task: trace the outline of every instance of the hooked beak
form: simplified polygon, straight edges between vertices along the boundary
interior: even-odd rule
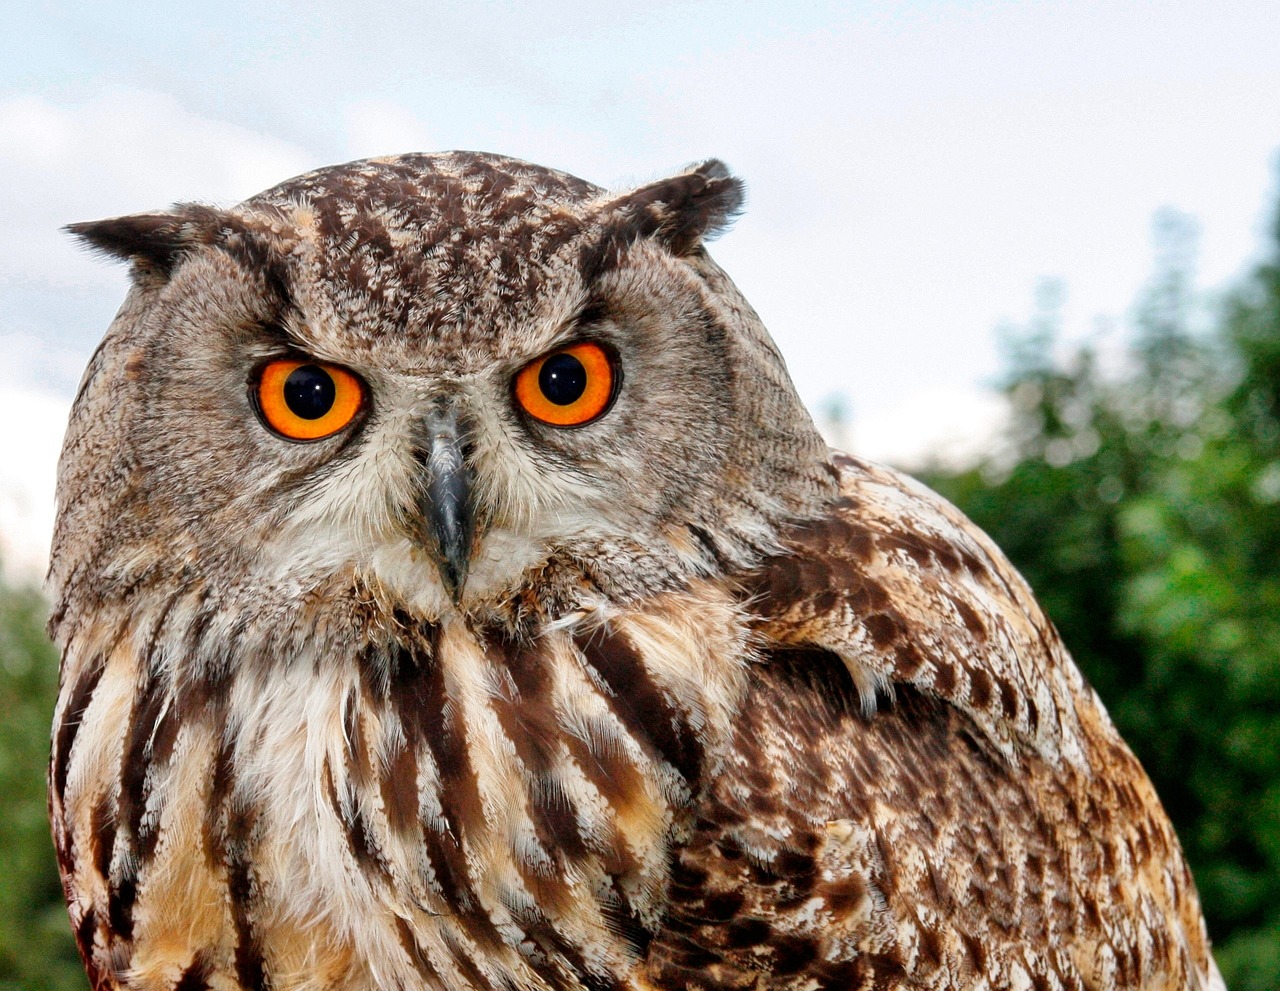
[[[416,499],[418,536],[435,561],[445,588],[456,605],[460,600],[467,576],[474,532],[474,509],[472,503],[473,472],[465,464],[463,452],[464,441],[456,410],[452,405],[438,404],[423,420],[424,435],[418,451],[418,459],[424,470]]]

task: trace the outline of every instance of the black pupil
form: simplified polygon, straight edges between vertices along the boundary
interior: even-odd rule
[[[547,358],[539,372],[539,386],[545,398],[556,405],[567,406],[577,401],[584,393],[587,383],[587,372],[582,363],[571,354],[561,353]]]
[[[332,377],[322,369],[314,365],[303,365],[293,371],[286,380],[283,388],[285,403],[294,414],[303,419],[314,420],[322,417],[332,409],[336,396],[336,388]]]

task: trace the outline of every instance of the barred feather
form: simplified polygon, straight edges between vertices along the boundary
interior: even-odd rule
[[[357,162],[301,176],[227,211],[191,206],[75,227],[95,247],[133,260],[135,285],[81,383],[64,447],[50,582],[63,665],[50,762],[50,815],[70,916],[94,988],[146,991],[754,989],[1220,989],[1191,877],[1156,795],[1019,576],[960,513],[900,474],[826,451],[758,317],[701,246],[741,205],[742,186],[716,161],[617,196],[555,171],[487,154],[447,153]],[[346,367],[367,391],[357,416],[328,438],[292,444],[262,422],[251,391],[262,362],[299,354]],[[514,407],[512,375],[588,336],[617,357],[619,382],[606,414],[575,429],[544,428]],[[454,510],[471,513],[448,552],[431,535],[424,437],[445,409]]]

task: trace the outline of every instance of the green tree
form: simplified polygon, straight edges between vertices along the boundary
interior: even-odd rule
[[[56,695],[58,656],[43,632],[47,605],[37,591],[0,586],[0,792],[4,797],[4,814],[0,816],[0,968],[0,991],[85,988],[85,977],[71,935],[57,873],[48,825],[44,769],[49,755],[50,721]]]
[[[1104,374],[1093,347],[1057,356],[1060,290],[1042,291],[1030,326],[1012,337],[1005,388],[1013,417],[1007,447],[970,472],[932,473],[928,480],[962,507],[1002,546],[1032,584],[1074,655],[1156,784],[1195,872],[1220,964],[1233,991],[1280,988],[1280,267],[1280,214],[1270,259],[1235,291],[1207,328],[1197,328],[1193,285],[1194,225],[1187,217],[1165,210],[1156,219],[1156,275],[1140,300],[1128,362],[1119,373]]]

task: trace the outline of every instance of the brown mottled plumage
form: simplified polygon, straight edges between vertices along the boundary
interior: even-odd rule
[[[701,246],[741,207],[741,185],[716,161],[620,195],[511,158],[453,153],[356,162],[296,178],[227,211],[195,206],[74,227],[90,245],[134,262],[134,287],[85,375],[64,446],[51,580],[63,667],[50,774],[52,824],[72,921],[94,988],[182,989],[1220,988],[1189,873],[1154,792],[1018,575],[961,514],[906,478],[825,449],[757,316]],[[263,397],[266,368],[287,360],[346,373],[363,391],[349,418],[318,439],[288,440]],[[577,426],[552,426],[537,416],[512,383],[548,354],[561,360],[591,346],[613,375],[598,410]]]

